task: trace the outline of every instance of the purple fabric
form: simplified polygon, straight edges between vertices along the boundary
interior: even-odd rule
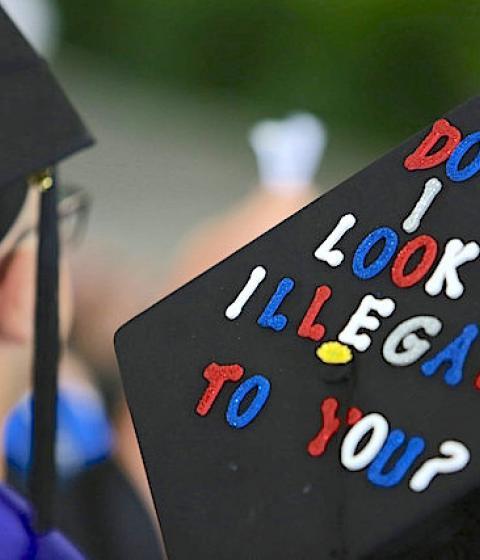
[[[40,536],[36,535],[32,527],[32,511],[27,502],[12,490],[4,485],[0,485],[0,560],[84,560],[83,556],[56,530]]]
[[[37,539],[37,553],[36,560],[84,560],[84,558],[65,538],[62,534],[57,531],[52,531]]]

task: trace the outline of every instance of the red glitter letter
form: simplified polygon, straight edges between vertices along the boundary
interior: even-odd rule
[[[363,412],[358,408],[356,407],[352,407],[348,409],[347,414],[346,421],[349,426],[353,426],[359,421],[360,421],[363,416]]]
[[[321,409],[323,420],[323,425],[320,431],[309,443],[307,449],[308,453],[313,457],[321,456],[325,451],[328,444],[331,439],[337,432],[340,426],[340,421],[336,415],[339,405],[338,400],[332,397],[324,399],[321,405]]]
[[[329,286],[323,285],[316,289],[315,295],[298,329],[297,333],[300,337],[307,338],[317,342],[322,339],[325,333],[325,328],[323,325],[314,323],[320,311],[325,303],[331,296],[332,292]]]
[[[408,288],[418,283],[428,272],[432,266],[437,255],[438,246],[436,240],[432,237],[428,235],[421,235],[409,241],[402,249],[401,249],[396,258],[391,270],[392,281],[400,288]],[[405,274],[405,268],[410,259],[417,251],[423,249],[424,252],[421,260],[412,272]]]
[[[407,170],[412,171],[420,169],[428,169],[436,166],[447,160],[460,142],[462,137],[461,132],[445,119],[440,119],[435,122],[431,130],[414,152],[407,157],[404,162],[404,166]],[[430,153],[440,139],[446,137],[446,142],[443,147],[432,153]]]
[[[210,410],[223,386],[226,381],[239,381],[244,373],[244,369],[240,366],[236,364],[232,365],[220,365],[214,362],[206,367],[203,373],[203,376],[209,383],[196,407],[196,412],[201,416],[205,416]]]

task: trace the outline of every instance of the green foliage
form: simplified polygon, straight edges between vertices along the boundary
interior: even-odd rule
[[[242,102],[256,106],[261,113],[278,113],[298,108],[316,111],[334,125],[380,137],[387,135],[391,139],[400,139],[448,108],[477,93],[480,73],[480,55],[477,36],[480,25],[480,2],[475,0],[204,0],[83,0],[61,0],[67,41],[105,56],[126,68],[134,75],[200,93],[206,90],[234,95]]]

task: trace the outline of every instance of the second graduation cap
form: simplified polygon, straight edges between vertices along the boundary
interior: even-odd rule
[[[364,558],[382,549],[382,558],[405,546],[417,551],[424,547],[430,552],[440,543],[453,543],[466,527],[454,508],[478,487],[480,478],[479,389],[480,342],[479,336],[480,284],[478,213],[480,198],[480,99],[461,106],[252,243],[128,323],[117,333],[115,346],[170,560],[185,560],[193,557],[238,560],[257,559]]]

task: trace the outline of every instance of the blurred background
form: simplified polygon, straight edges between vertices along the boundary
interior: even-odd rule
[[[236,202],[256,181],[255,165],[244,136],[249,126],[259,118],[279,117],[296,110],[309,110],[322,118],[328,127],[330,143],[317,182],[326,190],[432,120],[436,116],[478,92],[480,64],[477,36],[480,25],[480,2],[437,0],[386,2],[382,0],[334,0],[313,2],[306,0],[209,0],[202,2],[190,0],[81,0],[50,0],[58,14],[58,49],[52,53],[57,74],[98,138],[98,146],[65,166],[65,178],[91,187],[96,199],[88,232],[137,257],[145,257],[159,272],[164,269],[178,240],[189,227]]]
[[[49,59],[58,78],[97,138],[98,145],[67,162],[61,169],[63,184],[83,187],[92,203],[84,238],[70,253],[75,291],[75,319],[65,368],[105,402],[106,420],[97,417],[88,430],[104,434],[101,442],[82,444],[94,459],[66,472],[73,483],[64,502],[77,509],[80,496],[86,496],[81,514],[65,530],[94,558],[129,558],[128,545],[143,559],[163,557],[162,547],[134,437],[122,397],[112,346],[113,332],[121,323],[327,190],[451,108],[479,92],[480,62],[479,50],[480,2],[476,0],[414,0],[390,2],[383,0],[206,0],[202,2],[191,0],[0,0],[6,9],[40,52]],[[317,143],[308,176],[297,189],[262,188],[269,179],[260,173],[246,135],[255,123],[266,118],[280,119],[299,110],[317,116]],[[137,526],[140,536],[134,544],[122,542],[141,506],[153,525],[148,536]],[[97,465],[112,456],[118,469],[78,481],[93,463]],[[92,541],[91,532],[110,533],[117,546]],[[22,469],[21,452],[10,450],[9,464]],[[117,504],[122,483],[134,493]],[[101,520],[90,513],[103,507],[107,511]],[[291,152],[302,160],[302,145]],[[115,508],[122,513],[110,519]],[[240,232],[238,224],[249,224]]]
[[[446,110],[478,91],[480,60],[476,38],[480,24],[480,3],[474,0],[368,1],[248,0],[235,1],[151,0],[49,0],[10,0],[10,5],[42,3],[55,10],[55,44],[47,49],[59,78],[98,138],[98,147],[69,162],[64,169],[65,179],[90,187],[95,196],[88,237],[100,238],[117,250],[146,261],[158,272],[163,272],[178,241],[192,225],[232,205],[256,182],[254,162],[245,139],[246,130],[256,120],[298,110],[312,111],[327,123],[330,143],[317,180],[322,189],[329,188]]]

